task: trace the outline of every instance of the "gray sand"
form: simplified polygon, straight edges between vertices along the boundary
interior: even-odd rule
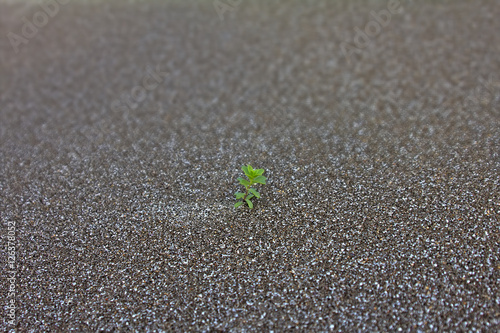
[[[373,18],[369,12],[387,9],[387,1],[244,1],[221,21],[211,1],[68,3],[15,52],[7,36],[10,31],[22,37],[23,16],[31,20],[40,5],[0,5],[0,208],[2,227],[1,329],[33,332],[71,331],[297,331],[436,332],[449,331],[492,332],[500,330],[500,112],[500,7],[497,1],[402,1],[402,13],[393,14],[386,26],[368,32],[373,36],[347,58],[340,45],[355,46],[356,27],[363,29]],[[268,184],[258,188],[263,198],[254,201],[255,208],[232,208],[243,163],[266,169]],[[8,323],[9,286],[8,227],[15,223],[15,326]],[[137,100],[124,101],[132,93]]]

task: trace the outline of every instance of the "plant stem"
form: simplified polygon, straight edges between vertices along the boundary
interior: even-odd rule
[[[253,177],[251,180],[249,177],[250,183],[248,186],[245,186],[246,190],[245,196],[243,197],[243,201],[245,201],[247,196],[248,196],[249,192],[249,191],[251,187],[254,183],[253,182]]]
[[[243,198],[243,201],[245,201],[247,196],[248,195],[251,184],[247,186],[245,186],[246,188],[246,192]]]

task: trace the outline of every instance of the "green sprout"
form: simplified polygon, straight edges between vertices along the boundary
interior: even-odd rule
[[[266,184],[266,177],[261,175],[266,171],[263,169],[253,169],[251,165],[246,166],[242,166],[242,169],[248,178],[248,181],[241,177],[237,178],[241,185],[245,186],[245,193],[240,192],[236,192],[235,196],[237,200],[243,199],[234,205],[235,209],[245,202],[246,202],[250,209],[253,208],[253,204],[250,200],[254,197],[260,198],[260,193],[255,190],[251,186],[257,183],[262,184]]]

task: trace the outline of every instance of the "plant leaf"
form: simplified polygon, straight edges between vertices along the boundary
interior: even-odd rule
[[[252,166],[250,164],[249,166],[248,164],[247,169],[250,174],[253,174],[254,170]]]
[[[240,202],[235,203],[234,208],[238,208],[242,203],[243,205],[243,201],[238,201]]]
[[[251,195],[248,195],[246,199],[251,199],[255,196],[253,194],[249,194]]]
[[[253,203],[248,199],[244,200],[246,201],[250,209],[254,208],[253,207]]]
[[[251,185],[250,184],[250,182],[240,177],[238,179],[240,183],[241,184],[245,186]]]
[[[255,169],[256,175],[261,175],[266,171],[263,169],[257,169],[256,171]]]
[[[246,194],[241,192],[237,192],[235,193],[236,199],[240,199],[244,197],[245,195]]]
[[[241,166],[243,167],[241,168],[244,172],[246,176],[248,174],[248,170],[247,166]]]
[[[254,189],[252,187],[249,191],[254,195],[256,196],[254,197],[260,198],[260,193]]]
[[[267,178],[264,176],[260,175],[253,179],[253,180],[255,183],[266,184],[266,182]]]

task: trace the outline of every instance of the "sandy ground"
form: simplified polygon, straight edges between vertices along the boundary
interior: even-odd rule
[[[0,281],[1,329],[20,332],[91,331],[224,331],[231,332],[296,331],[437,332],[448,331],[493,332],[500,330],[500,155],[500,7],[497,1],[403,1],[393,8],[389,1],[240,1],[220,17],[210,1],[71,2],[44,9],[37,4],[0,3],[0,191],[2,277]],[[268,184],[258,188],[262,196],[253,209],[232,207],[243,163],[266,169]]]

